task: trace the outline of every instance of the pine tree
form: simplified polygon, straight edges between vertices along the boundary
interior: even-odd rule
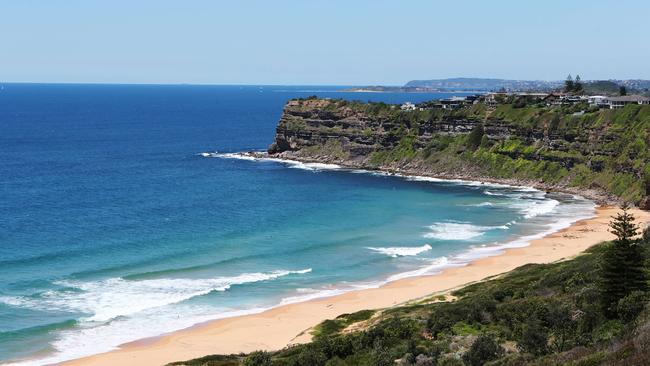
[[[619,91],[620,96],[626,96],[627,94],[627,88],[624,86],[620,86]]]
[[[583,86],[581,82],[581,79],[579,75],[577,75],[575,79],[573,90],[576,92],[582,92],[583,90]]]
[[[573,91],[574,87],[574,82],[572,76],[571,77],[570,73],[565,81],[565,92],[569,92]]]
[[[629,211],[629,205],[622,206],[622,211],[615,216],[610,224],[610,230],[617,238],[607,248],[604,253],[601,271],[601,296],[603,308],[608,316],[612,317],[616,315],[617,302],[634,291],[646,291],[648,287],[646,274],[644,266],[644,259],[643,250],[640,239],[636,238],[639,228],[634,222],[635,218]]]

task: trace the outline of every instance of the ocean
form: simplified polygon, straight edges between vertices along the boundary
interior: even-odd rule
[[[435,93],[351,93],[338,91],[341,87],[2,84],[0,96],[0,363],[45,364],[107,351],[123,343],[184,328],[203,321],[259,311],[282,304],[380,285],[394,279],[433,273],[450,266],[460,266],[477,257],[497,254],[502,248],[519,246],[594,213],[594,203],[571,195],[545,193],[528,188],[381,174],[328,165],[245,159],[231,153],[264,149],[270,144],[285,101],[294,97],[317,96],[393,103],[414,102],[449,96]]]

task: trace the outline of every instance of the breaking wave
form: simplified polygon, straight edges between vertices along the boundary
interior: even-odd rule
[[[431,250],[433,248],[428,244],[418,247],[368,247],[366,248],[379,253],[387,255],[394,258],[404,256],[415,256],[421,253]]]
[[[216,291],[222,292],[227,290],[232,286],[271,280],[293,274],[303,274],[311,272],[311,268],[296,271],[282,270],[263,273],[246,273],[231,277],[221,277],[206,279],[175,279],[169,278],[134,281],[117,278],[88,282],[59,281],[54,284],[64,287],[59,290],[50,290],[34,296],[6,296],[0,298],[0,302],[11,306],[49,311],[56,310],[70,312],[78,312],[90,315],[80,320],[91,322],[105,322],[123,316],[127,316],[150,309],[178,303]]]
[[[445,240],[468,240],[476,238],[491,230],[500,229],[505,230],[509,229],[509,225],[495,226],[480,226],[462,222],[438,222],[428,227],[431,231],[422,235],[426,238]]]
[[[235,159],[251,161],[262,161],[276,162],[284,164],[291,168],[313,171],[330,170],[337,170],[343,168],[337,164],[315,163],[317,162],[309,163],[310,162],[305,163],[293,160],[267,157],[259,157],[244,153],[214,153],[200,153],[199,155],[205,157],[216,158]]]

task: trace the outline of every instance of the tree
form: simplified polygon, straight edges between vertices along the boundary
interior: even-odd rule
[[[647,291],[647,276],[645,271],[643,250],[640,239],[636,238],[639,227],[634,223],[635,218],[629,211],[629,205],[625,204],[622,208],[622,212],[618,213],[610,224],[610,232],[616,235],[616,239],[604,250],[601,269],[601,295],[603,309],[610,318],[617,315],[617,308],[619,301],[634,291]]]
[[[572,89],[576,92],[582,92],[583,90],[583,86],[581,82],[581,79],[579,75],[577,75],[575,79],[574,85],[574,89]]]
[[[622,96],[628,95],[627,94],[627,90],[625,86],[620,86],[619,90],[619,94]]]
[[[570,74],[567,77],[566,81],[565,79],[565,92],[570,92],[574,90],[574,82],[572,77]]]
[[[468,351],[463,354],[463,359],[464,363],[470,366],[483,366],[486,362],[495,360],[502,356],[504,352],[502,347],[498,343],[494,337],[486,334],[482,334],[475,340]]]

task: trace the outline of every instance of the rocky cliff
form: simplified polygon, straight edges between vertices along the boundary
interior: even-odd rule
[[[636,202],[648,201],[647,188],[650,182],[650,106],[631,106],[618,110],[591,110],[585,105],[552,108],[539,105],[503,105],[493,108],[478,104],[457,110],[427,110],[403,111],[393,105],[310,98],[291,100],[286,105],[276,131],[275,141],[269,148],[269,154],[285,158],[332,163],[362,168],[396,170],[408,173],[447,177],[479,179],[533,185],[543,188],[582,193],[602,201],[625,200]]]

